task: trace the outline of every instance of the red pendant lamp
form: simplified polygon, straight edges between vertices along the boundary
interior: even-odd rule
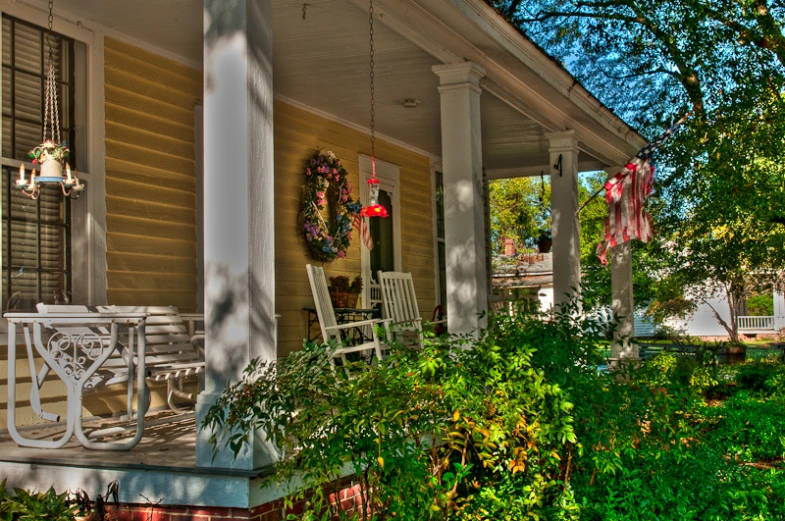
[[[370,0],[369,14],[370,34],[370,124],[371,146],[371,159],[372,169],[371,176],[368,180],[369,196],[368,204],[362,209],[360,215],[363,217],[388,217],[389,215],[385,207],[379,203],[379,180],[376,176],[375,161],[375,90],[374,55],[373,0]]]

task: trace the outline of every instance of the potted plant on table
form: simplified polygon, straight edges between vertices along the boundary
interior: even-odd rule
[[[538,236],[537,241],[538,253],[548,253],[552,246],[552,237],[550,229],[541,229]]]
[[[352,308],[356,307],[358,298],[363,288],[362,278],[358,275],[351,282],[348,276],[342,276],[330,277],[330,282],[329,291],[332,303],[335,308]]]

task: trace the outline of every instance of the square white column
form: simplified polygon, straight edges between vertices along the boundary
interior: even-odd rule
[[[488,284],[484,198],[480,106],[480,80],[486,74],[483,68],[471,62],[460,63],[434,66],[432,71],[440,77],[442,156],[444,183],[445,233],[448,329],[451,333],[464,334],[475,332],[486,324],[479,316],[488,310]]]
[[[578,140],[573,129],[562,132],[548,134],[551,174],[552,253],[554,286],[554,305],[557,307],[570,301],[580,287],[581,280],[579,223],[577,214],[578,204]]]
[[[774,327],[777,332],[785,328],[785,295],[781,288],[775,287],[772,292],[773,296],[774,323]]]
[[[616,321],[616,328],[611,346],[611,359],[639,359],[639,346],[630,341],[634,336],[634,299],[631,248],[631,240],[611,248],[609,256],[611,265],[612,311]],[[622,170],[622,166],[605,168],[607,176],[614,176]]]
[[[206,326],[206,389],[198,396],[197,417],[200,421],[228,383],[240,380],[244,368],[256,357],[271,361],[276,358],[274,306],[275,290],[274,252],[274,214],[272,10],[271,0],[204,0],[204,281]],[[259,468],[276,460],[276,451],[261,433],[253,436],[250,445],[236,457],[229,448],[221,449],[214,460],[208,441],[210,433],[200,429],[197,438],[197,465],[245,469]]]

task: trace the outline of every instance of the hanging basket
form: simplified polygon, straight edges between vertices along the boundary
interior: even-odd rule
[[[43,162],[40,166],[40,177],[44,178],[63,179],[63,165],[59,161],[52,159]]]
[[[359,293],[341,292],[330,289],[330,294],[331,300],[334,308],[355,308],[359,297]]]

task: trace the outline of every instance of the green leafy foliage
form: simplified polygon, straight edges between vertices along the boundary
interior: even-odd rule
[[[536,242],[542,232],[550,232],[551,223],[550,214],[550,197],[551,189],[550,182],[531,177],[499,180],[489,182],[489,193],[491,228],[491,239],[494,251],[503,251],[505,239],[512,239],[517,248],[536,249]]]
[[[738,393],[721,406],[709,408],[706,412],[709,422],[714,425],[709,434],[709,441],[712,445],[722,448],[724,453],[733,458],[746,462],[763,462],[781,459],[785,456],[785,410],[780,403],[757,400],[744,393]]]
[[[536,315],[524,302],[515,316],[491,316],[487,330],[478,338],[429,339],[421,352],[394,346],[389,357],[371,366],[359,361],[336,371],[330,367],[331,347],[307,343],[303,350],[271,364],[253,363],[243,381],[228,387],[202,423],[213,431],[213,443],[240,450],[257,428],[283,450],[267,481],[284,487],[290,501],[304,500],[305,512],[289,519],[406,520],[705,520],[712,521],[785,519],[785,470],[782,465],[785,439],[785,408],[773,386],[781,385],[781,364],[770,363],[766,377],[748,378],[754,368],[725,369],[717,365],[709,348],[685,356],[665,352],[647,363],[622,367],[610,374],[602,365],[603,336],[607,328],[600,317],[579,313],[577,304],[549,316]],[[361,486],[361,507],[344,511],[336,500],[337,478],[348,473]],[[740,389],[725,403],[707,405],[705,395],[724,381]]]
[[[13,496],[9,494],[6,488],[5,479],[0,485],[0,520],[5,521],[74,521],[79,510],[68,498],[68,493],[57,494],[53,488],[44,493],[26,491],[18,488]]]
[[[747,298],[747,313],[751,316],[774,316],[774,305],[772,293],[760,293]]]

